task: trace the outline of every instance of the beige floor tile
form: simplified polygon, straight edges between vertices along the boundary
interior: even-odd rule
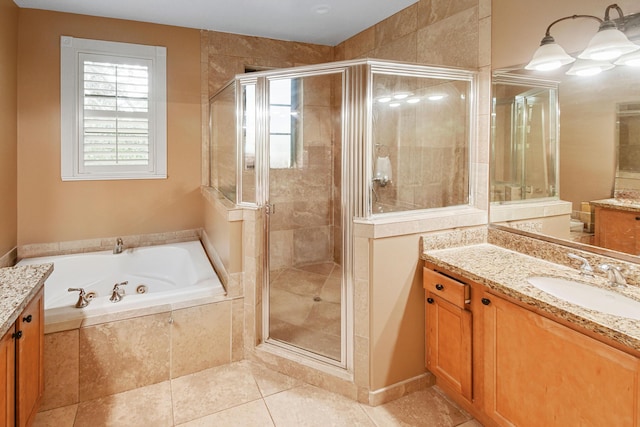
[[[119,427],[125,426],[130,427],[146,427],[150,426],[159,427],[171,427],[173,423],[171,407],[171,386],[169,381],[160,383],[80,403],[78,409],[76,420],[74,427],[93,427],[97,426],[110,427],[108,426]]]
[[[320,296],[323,301],[335,303],[340,303],[342,298],[341,276],[336,276],[336,277],[332,274],[327,280],[324,284],[320,293]]]
[[[270,325],[270,334],[271,338],[286,342],[295,346],[338,360],[340,356],[340,336],[326,333],[314,328],[307,328],[279,321],[278,319],[272,319]]]
[[[262,395],[264,397],[302,385],[303,383],[296,379],[270,369],[256,363],[252,363],[251,367],[251,371]]]
[[[347,398],[309,385],[304,385],[299,387],[269,396],[264,399],[276,426],[351,426],[355,425],[362,426],[371,426],[375,425],[362,409],[358,403]]]
[[[273,427],[274,425],[263,400],[260,399],[231,408],[179,425],[178,427],[226,427],[231,426],[254,427]]]
[[[172,326],[171,337],[172,348],[171,357],[171,377],[175,378],[231,362],[231,301],[223,301],[216,303],[202,305],[174,311],[172,315],[174,321]]]
[[[378,426],[402,426],[449,427],[456,426],[471,419],[470,415],[458,408],[439,393],[434,386],[408,395],[386,404],[375,407],[362,405],[363,409]]]
[[[40,408],[41,411],[71,405],[78,403],[78,381],[79,359],[79,330],[74,330],[44,335],[44,376],[45,384],[43,398]]]
[[[482,424],[477,421],[478,420],[473,419],[457,426],[458,427],[483,427]]]
[[[76,416],[78,405],[76,404],[37,413],[32,427],[73,427]]]
[[[324,263],[314,264],[298,267],[298,269],[309,272],[326,276],[329,276],[333,270],[335,265],[333,262],[326,262]]]
[[[247,360],[209,369],[172,380],[174,419],[176,424],[184,423],[207,415],[261,398],[261,394],[251,373],[251,366]]]
[[[165,313],[118,321],[80,329],[79,399],[85,401],[169,380],[170,325],[168,322],[169,316]]]
[[[304,323],[305,327],[322,331],[325,333],[332,335],[340,336],[341,332],[341,308],[340,304],[322,301],[315,302],[308,316]]]

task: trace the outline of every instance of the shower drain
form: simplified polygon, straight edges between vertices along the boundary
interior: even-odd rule
[[[318,302],[322,301],[320,296],[314,296],[313,300],[316,302]]]

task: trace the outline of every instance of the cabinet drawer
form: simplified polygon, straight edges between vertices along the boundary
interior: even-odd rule
[[[469,299],[469,286],[437,272],[423,267],[423,287],[428,291],[436,295],[457,306],[462,308]]]

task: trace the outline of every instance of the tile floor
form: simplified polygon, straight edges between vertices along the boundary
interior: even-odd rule
[[[225,426],[379,426],[482,427],[478,422],[443,396],[437,387],[416,392],[384,405],[371,407],[304,383],[245,360],[195,373],[164,382],[76,404],[39,413],[33,427],[77,427],[92,426],[160,427],[169,426],[194,427]]]
[[[336,360],[340,359],[341,309],[341,266],[332,262],[328,262],[291,268],[272,271],[270,275],[271,286],[270,293],[270,337],[323,355]]]

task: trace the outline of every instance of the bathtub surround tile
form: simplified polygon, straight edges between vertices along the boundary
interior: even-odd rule
[[[83,328],[80,329],[79,397],[81,402],[108,395],[168,380],[169,376],[170,328],[169,317],[166,313],[147,316]]]
[[[50,409],[62,407],[78,403],[79,399],[78,390],[79,355],[79,329],[51,334],[46,334],[44,338],[44,378],[45,384],[43,398],[39,409],[43,411]]]
[[[143,427],[151,426],[158,427],[173,427],[171,386],[169,380],[159,383],[112,395],[79,403],[74,427],[114,426]]]
[[[226,409],[262,398],[251,372],[251,368],[248,361],[242,361],[227,365],[209,369],[172,380],[174,423],[180,424]]]
[[[244,427],[273,427],[274,425],[268,410],[263,400],[257,400],[217,412],[213,414],[182,424],[176,427],[201,427],[242,425]]]
[[[231,300],[218,303],[202,305],[175,311],[172,314],[173,323],[171,329],[171,379],[231,362]]]
[[[365,413],[358,403],[345,397],[334,394],[310,385],[304,385],[264,398],[265,402],[276,425],[306,426],[317,425],[343,425],[376,426]]]
[[[32,427],[74,427],[74,424],[78,408],[78,404],[71,405],[54,409],[42,411],[37,413]]]
[[[244,299],[240,298],[232,300],[231,327],[231,362],[236,362],[244,359],[244,344],[243,340],[244,326]]]

